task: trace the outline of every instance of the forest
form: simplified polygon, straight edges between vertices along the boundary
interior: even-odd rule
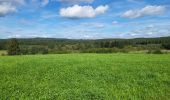
[[[47,38],[26,38],[28,39],[21,38],[15,39],[18,41],[20,52],[20,54],[24,55],[29,54],[56,54],[75,53],[114,53],[121,52],[126,53],[136,51],[145,51],[148,53],[162,53],[162,50],[170,50],[170,37],[161,37],[159,38],[145,38],[125,39],[96,39],[92,40],[88,39],[87,40],[83,39],[67,39]],[[10,43],[11,39],[0,39],[0,50],[8,50],[9,46],[9,41]]]

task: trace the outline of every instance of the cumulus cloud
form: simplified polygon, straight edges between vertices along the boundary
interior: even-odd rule
[[[103,6],[103,5],[97,7],[96,9],[91,6],[84,6],[74,5],[74,6],[66,8],[64,8],[60,9],[60,16],[68,18],[92,18],[97,16],[97,15],[105,13],[108,9],[109,7],[107,5]]]
[[[95,0],[57,0],[64,3],[76,4],[75,3],[77,4],[80,3],[91,3]],[[54,1],[55,0],[53,0],[53,1]]]
[[[9,3],[3,3],[1,4],[0,5],[0,17],[5,16],[7,14],[12,13],[17,11],[16,7]]]
[[[149,15],[157,15],[162,13],[166,10],[165,6],[155,6],[150,5],[146,6],[144,8],[135,10],[129,10],[122,14],[124,15],[121,16],[128,18],[137,18]]]
[[[7,15],[7,14],[12,13],[17,11],[17,7],[20,5],[26,4],[25,3],[25,1],[23,0],[0,0],[0,17]]]

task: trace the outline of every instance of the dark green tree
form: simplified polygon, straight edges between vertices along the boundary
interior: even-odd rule
[[[39,48],[34,46],[34,47],[31,48],[31,54],[38,54],[39,52]]]
[[[14,38],[10,40],[8,44],[8,51],[7,49],[8,55],[20,55],[21,54],[20,51],[21,53],[20,49],[19,44],[16,38]]]

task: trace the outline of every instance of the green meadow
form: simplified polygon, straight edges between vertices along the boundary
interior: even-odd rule
[[[153,100],[168,100],[170,97],[170,54],[162,54],[158,55],[150,54],[58,54],[54,55],[39,55],[17,56],[0,56],[0,100],[7,100],[12,99],[23,100],[35,100],[39,99],[58,100],[73,100],[77,99],[82,100],[95,100],[93,99],[102,100]]]

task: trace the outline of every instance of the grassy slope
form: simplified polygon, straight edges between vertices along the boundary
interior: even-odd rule
[[[62,55],[47,55],[27,56],[5,57],[0,57],[0,99],[18,98],[27,99],[40,99],[44,98],[53,99],[55,98],[60,99],[109,99],[124,99],[122,98],[131,99],[160,99],[165,100],[170,98],[170,54],[164,55],[158,55],[136,54],[66,54]]]

